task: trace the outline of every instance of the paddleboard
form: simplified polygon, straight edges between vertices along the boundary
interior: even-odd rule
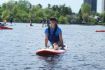
[[[96,30],[96,32],[105,32],[105,30]]]
[[[6,30],[4,29],[8,30],[12,30],[13,28],[6,27],[4,26],[0,26],[0,30]]]
[[[66,52],[67,47],[64,48],[66,49],[59,49],[57,50],[48,48],[46,49],[40,49],[36,51],[36,54],[41,56],[45,56],[56,55],[62,54]]]

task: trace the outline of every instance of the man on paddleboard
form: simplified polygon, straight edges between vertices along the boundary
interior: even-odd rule
[[[50,18],[50,23],[48,27],[45,31],[45,44],[46,48],[49,48],[48,43],[49,40],[54,49],[58,49],[60,46],[62,50],[63,48],[64,50],[63,40],[62,35],[62,31],[58,26],[57,24],[58,22],[56,18]]]

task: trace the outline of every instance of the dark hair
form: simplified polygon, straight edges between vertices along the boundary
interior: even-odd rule
[[[56,24],[53,34],[54,37],[57,30],[58,26],[58,25]],[[50,35],[50,26],[48,26],[48,38]]]
[[[51,16],[50,21],[56,21],[57,23],[57,19],[53,17],[52,18]]]

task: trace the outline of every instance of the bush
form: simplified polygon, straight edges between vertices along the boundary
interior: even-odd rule
[[[103,23],[105,23],[105,11],[104,13],[103,11],[102,16]]]
[[[4,20],[8,20],[10,15],[10,12],[8,10],[4,10],[2,13],[2,19]]]
[[[65,16],[67,17],[67,23],[71,23],[71,21],[72,17],[69,15]]]
[[[68,23],[68,18],[63,16],[60,16],[58,20],[60,24],[64,24]]]
[[[97,23],[96,19],[93,18],[89,18],[89,22],[87,23],[94,25],[92,24],[97,24]]]
[[[84,22],[88,22],[89,20],[89,15],[86,13],[84,13],[82,17],[82,18]]]

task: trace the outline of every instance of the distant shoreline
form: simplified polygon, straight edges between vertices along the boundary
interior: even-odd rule
[[[93,24],[86,23],[88,24],[80,23],[67,23],[65,24],[61,24],[64,25],[101,25],[105,26],[105,23],[101,23]],[[28,22],[13,22],[12,24],[17,23],[22,23],[22,24],[26,23],[27,24],[31,24]],[[41,23],[31,23],[34,24],[43,24]],[[6,22],[7,24],[10,23],[11,25],[11,23],[10,22]],[[2,22],[0,22],[0,23],[4,23]],[[59,22],[59,24],[60,24],[60,23]]]

